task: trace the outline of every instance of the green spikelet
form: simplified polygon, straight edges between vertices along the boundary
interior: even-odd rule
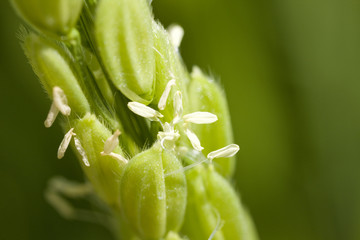
[[[203,74],[199,68],[195,67],[192,74],[192,80],[189,86],[189,98],[191,103],[190,106],[191,111],[205,111],[210,112],[218,116],[218,121],[212,124],[204,125],[192,125],[192,128],[199,138],[203,145],[205,155],[212,151],[233,143],[233,138],[231,122],[226,97],[222,88],[212,79]],[[235,170],[235,157],[229,158],[219,158],[214,160],[215,167],[218,172],[227,178],[230,178],[233,174]]]
[[[83,5],[84,0],[15,0],[11,0],[11,1],[19,16],[34,28],[41,32],[57,38],[66,38],[74,27],[80,15],[81,10]]]
[[[137,101],[148,105],[152,101],[154,93],[155,73],[154,43],[151,22],[152,24],[152,16],[150,12],[150,8],[146,0],[102,0],[97,7],[95,25],[95,34],[99,51],[103,62],[113,84],[127,97],[133,101]]]
[[[65,50],[58,45],[49,40],[32,33],[25,35],[23,42],[23,48],[34,70],[48,94],[52,97],[53,88],[56,86],[60,87],[64,92],[67,97],[70,106],[80,117],[91,111],[90,110],[90,106],[77,80],[78,76],[74,70],[69,56]]]
[[[58,159],[63,158],[68,147],[72,147],[87,180],[85,184],[77,183],[58,178],[51,182],[46,192],[46,199],[66,218],[99,222],[113,231],[118,240],[257,240],[255,228],[237,193],[229,182],[235,170],[235,155],[241,148],[233,142],[231,122],[225,94],[219,84],[196,68],[190,76],[180,55],[179,47],[184,32],[180,26],[173,25],[166,30],[160,23],[154,20],[151,10],[151,0],[11,0],[13,6],[26,23],[22,32],[23,48],[36,74],[52,101],[45,123],[45,127],[51,127],[59,114],[61,125],[66,133],[58,149]],[[84,209],[78,209],[71,204],[73,199],[83,198],[91,203]]]
[[[156,143],[153,147],[135,156],[129,163],[124,172],[121,182],[121,204],[123,207],[125,215],[130,224],[143,239],[159,239],[165,236],[166,232],[173,231],[177,232],[180,229],[183,219],[186,203],[186,184],[185,177],[182,171],[177,171],[182,168],[179,161],[172,152],[161,148],[160,144]]]
[[[158,23],[153,20],[153,26],[155,46],[156,75],[156,89],[152,105],[157,106],[162,94],[168,82],[175,79],[175,84],[172,89],[172,91],[169,96],[169,99],[165,108],[162,112],[164,116],[164,120],[170,122],[174,115],[173,102],[173,96],[176,91],[181,91],[183,99],[184,111],[187,112],[188,110],[188,100],[187,91],[186,87],[189,82],[189,76],[182,63],[179,54],[175,51],[177,51],[172,44],[168,32]]]
[[[120,178],[125,167],[126,163],[110,156],[101,154],[104,150],[104,143],[112,134],[94,115],[88,114],[83,118],[75,121],[74,126],[75,137],[78,138],[84,152],[79,151],[78,146],[74,146],[84,172],[92,184],[95,190],[105,202],[114,207],[119,207],[120,185]],[[120,147],[121,146],[116,146],[113,151],[115,154],[124,155]]]
[[[188,204],[183,229],[185,234],[192,240],[198,240],[207,239],[212,235],[214,240],[257,240],[253,225],[246,211],[241,204],[239,199],[229,182],[216,172],[212,166],[208,167],[200,166],[190,170],[186,175],[188,184]]]

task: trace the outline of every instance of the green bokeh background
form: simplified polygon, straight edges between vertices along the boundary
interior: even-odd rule
[[[174,22],[181,24],[185,30],[181,52],[189,68],[195,64],[220,79],[227,93],[236,141],[242,147],[238,157],[237,174],[234,182],[256,223],[261,239],[268,240],[335,240],[360,240],[360,1],[354,0],[165,0],[153,0],[154,14],[166,26]],[[66,239],[70,240],[87,239],[111,239],[110,234],[100,226],[81,222],[63,220],[44,200],[43,193],[48,179],[55,175],[62,175],[71,179],[82,180],[81,170],[70,153],[61,161],[56,159],[56,151],[63,135],[59,127],[45,129],[43,125],[50,103],[22,53],[16,34],[20,23],[6,0],[1,0],[0,6],[0,238],[5,240]]]

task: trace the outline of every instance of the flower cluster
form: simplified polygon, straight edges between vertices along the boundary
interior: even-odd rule
[[[201,240],[205,239],[252,240],[258,239],[251,220],[230,181],[236,165],[234,156],[239,150],[239,146],[234,144],[229,113],[225,95],[218,83],[195,67],[190,75],[181,59],[179,49],[184,32],[180,26],[172,25],[166,30],[154,20],[149,0],[55,0],[50,2],[43,0],[12,0],[13,5],[25,24],[22,30],[22,40],[24,51],[36,74],[52,101],[44,126],[50,128],[57,118],[65,132],[56,156],[61,160],[69,147],[73,148],[87,180],[85,184],[76,183],[57,177],[51,180],[45,194],[47,200],[66,218],[95,221],[111,228],[119,239],[152,239],[179,240],[184,239]],[[71,198],[87,198],[96,210],[77,209],[71,206]],[[92,202],[94,198],[102,200]]]

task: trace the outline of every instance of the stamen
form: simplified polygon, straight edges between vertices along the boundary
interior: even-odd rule
[[[59,112],[58,108],[56,107],[54,103],[52,103],[52,104],[46,119],[44,123],[45,127],[47,128],[51,127],[55,120]]]
[[[164,132],[173,132],[174,131],[174,127],[170,124],[167,122],[164,123],[164,129],[163,127]]]
[[[208,240],[212,240],[214,238],[216,233],[223,227],[224,223],[224,221],[222,221],[219,213],[216,209],[214,209],[218,219],[215,228],[209,237]]]
[[[192,112],[194,113],[187,114],[183,116],[183,118],[184,122],[188,122],[198,124],[209,124],[214,122],[218,120],[217,116],[214,114],[207,112]]]
[[[167,141],[175,142],[180,136],[179,132],[178,131],[174,129],[173,125],[172,125],[167,122],[166,121],[163,127],[163,131],[158,132],[158,138],[160,141],[162,148],[165,149],[164,143],[167,139]]]
[[[162,136],[160,143],[163,149],[165,149],[165,144],[164,146],[165,140],[172,141],[173,139],[173,137],[171,136],[164,136],[163,138]]]
[[[56,177],[51,179],[45,192],[45,197],[49,204],[53,206],[57,210],[59,214],[65,218],[70,219],[85,221],[102,224],[107,228],[110,221],[108,217],[101,213],[97,212],[93,210],[81,209],[75,208],[72,203],[71,199],[79,199],[81,198],[88,199],[91,204],[93,202],[91,198],[87,197],[93,193],[92,186],[88,183],[83,184],[70,181],[60,177]]]
[[[180,46],[182,40],[184,35],[184,31],[182,27],[178,25],[172,25],[168,27],[168,31],[169,33],[170,39],[174,47],[177,48]]]
[[[228,158],[234,156],[240,149],[240,147],[236,144],[231,144],[223,148],[219,149],[215,151],[210,152],[207,156],[207,157],[210,161],[210,162],[215,158]]]
[[[151,121],[159,121],[159,118],[162,118],[163,116],[161,113],[141,103],[135,102],[129,102],[128,104],[128,108],[133,112],[136,114],[145,118],[147,118]]]
[[[74,208],[63,198],[56,192],[50,191],[49,191],[45,193],[45,197],[48,202],[56,209],[61,216],[67,219],[69,219],[73,217],[75,212]]]
[[[184,172],[188,171],[188,170],[193,168],[199,165],[200,165],[205,162],[209,160],[205,159],[200,161],[199,161],[184,167],[180,169],[178,169],[169,173],[166,173],[164,176],[165,178],[171,175],[175,174],[179,172]]]
[[[60,192],[64,195],[68,197],[75,198],[79,198],[89,194],[92,193],[93,190],[90,183],[89,182],[85,183],[80,183],[68,180],[62,177],[56,176],[51,179],[48,184],[48,188],[52,190],[50,191],[56,192]]]
[[[82,160],[84,164],[88,167],[90,166],[90,163],[89,162],[85,151],[81,144],[79,139],[75,137],[74,138],[75,146],[77,150],[82,157]]]
[[[63,90],[59,87],[55,86],[53,89],[53,100],[55,105],[63,115],[68,116],[69,116],[71,112],[71,108],[67,105],[68,103],[66,96]]]
[[[174,86],[176,84],[176,80],[175,79],[171,79],[173,80],[170,80],[167,84],[163,93],[160,99],[158,104],[158,108],[161,110],[164,110],[167,102],[168,97],[170,93],[172,86]]]
[[[106,140],[104,144],[104,149],[103,153],[106,154],[110,154],[119,144],[118,136],[119,137],[121,133],[119,130],[116,130],[113,135]]]
[[[174,146],[175,141],[180,137],[180,134],[176,131],[175,131],[171,133],[161,132],[158,133],[158,137],[160,140],[161,145],[164,150],[165,148],[164,143],[166,140],[172,142]]]
[[[194,132],[193,132],[189,129],[187,128],[186,127],[185,132],[192,145],[194,149],[198,151],[202,151],[204,148],[201,146],[200,141]]]
[[[71,128],[65,135],[58,149],[58,151],[57,155],[58,159],[59,159],[63,158],[66,151],[68,147],[72,137],[73,135],[74,137],[75,133],[73,133],[74,128]]]
[[[174,124],[178,123],[181,119],[181,117],[183,113],[182,96],[181,92],[179,91],[178,90],[175,94],[174,99],[174,106],[175,116],[173,120],[173,124]]]
[[[126,164],[128,163],[128,160],[121,155],[113,152],[111,152],[108,154],[106,154],[102,152],[102,153],[100,154],[109,156],[111,157],[122,162]]]

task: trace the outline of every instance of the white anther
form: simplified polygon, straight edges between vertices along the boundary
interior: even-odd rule
[[[170,80],[167,84],[163,93],[160,99],[158,104],[158,108],[161,110],[164,110],[166,106],[167,100],[171,90],[172,86],[176,85],[176,81],[177,80],[174,79]]]
[[[62,216],[68,219],[83,219],[84,214],[86,214],[86,217],[90,216],[86,210],[81,210],[74,208],[74,207],[69,200],[74,199],[86,197],[94,192],[90,184],[88,183],[83,184],[67,180],[61,177],[54,177],[49,181],[48,186],[45,192],[45,197],[49,204],[53,206],[58,212]]]
[[[174,124],[178,123],[181,119],[181,117],[183,113],[182,96],[181,92],[179,91],[177,91],[174,96],[174,104],[175,118],[173,120],[173,124]]]
[[[88,167],[90,166],[90,164],[88,160],[88,158],[84,149],[81,144],[79,139],[75,137],[74,136],[74,140],[75,146],[80,155],[81,155],[83,163]]]
[[[215,151],[210,152],[207,156],[207,158],[211,161],[215,158],[228,158],[234,156],[240,149],[240,147],[236,144],[231,144],[223,148],[219,149]]]
[[[48,184],[49,184],[48,187],[52,192],[56,192],[61,193],[66,196],[72,198],[79,198],[87,195],[91,193],[92,193],[93,190],[90,183],[81,183],[75,182],[65,179],[66,178],[56,176],[51,179]]]
[[[143,116],[141,117],[147,118],[152,121],[159,121],[159,118],[162,118],[163,116],[161,113],[141,103],[137,102],[129,102],[128,104],[128,108],[133,112],[138,115]]]
[[[57,154],[58,159],[64,158],[63,157],[68,147],[71,140],[72,136],[77,135],[73,132],[74,128],[71,128],[65,135],[58,149],[58,153]]]
[[[116,130],[113,135],[108,138],[105,142],[104,147],[104,152],[103,150],[100,154],[103,156],[109,156],[117,160],[124,162],[125,164],[128,163],[128,160],[121,155],[113,152],[113,151],[119,144],[118,136],[119,137],[121,133],[119,130]]]
[[[56,209],[61,216],[67,219],[69,219],[73,217],[75,213],[75,211],[73,207],[63,198],[56,192],[50,191],[45,193],[45,197],[48,202]]]
[[[128,163],[128,160],[126,158],[119,154],[112,152],[108,153],[110,154],[106,154],[103,152],[100,153],[104,156],[109,156],[113,158],[126,164]]]
[[[53,89],[53,101],[55,105],[63,115],[68,116],[69,116],[71,112],[71,108],[68,106],[68,102],[65,94],[63,90],[59,87],[55,86]]]
[[[202,151],[204,148],[201,146],[200,141],[195,133],[190,130],[191,129],[185,128],[185,132],[192,145],[194,149],[198,151]]]
[[[169,33],[170,39],[172,43],[175,48],[178,48],[180,45],[184,35],[184,30],[181,26],[177,25],[173,24],[175,25],[171,25],[168,27],[168,31]]]
[[[59,112],[59,110],[55,105],[53,102],[52,104],[46,119],[44,123],[45,127],[47,128],[51,127],[57,116]]]
[[[184,122],[188,122],[198,124],[209,124],[214,122],[218,120],[217,116],[214,114],[207,112],[192,112],[194,113],[187,114],[183,116],[183,118]]]
[[[116,130],[113,135],[108,138],[105,142],[104,145],[104,149],[103,153],[106,154],[110,154],[119,144],[118,136],[119,137],[121,133],[119,130]]]

